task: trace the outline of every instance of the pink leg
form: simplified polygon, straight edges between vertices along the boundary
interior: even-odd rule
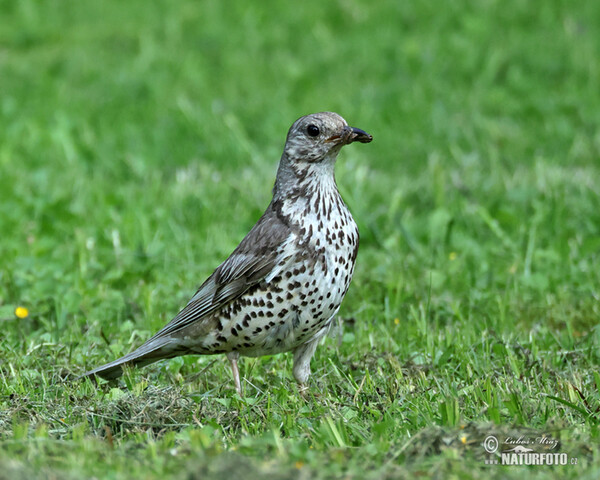
[[[230,363],[236,390],[238,394],[241,398],[242,393],[239,372],[237,361],[239,357],[239,353],[235,352],[231,352],[226,355]]]

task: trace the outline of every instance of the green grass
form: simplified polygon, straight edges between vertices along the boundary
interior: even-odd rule
[[[275,2],[3,1],[0,11],[0,478],[214,478],[267,475],[271,478],[487,478],[491,477],[596,478],[600,475],[600,45],[600,3],[519,0],[468,2]],[[224,357],[184,357],[130,372],[118,383],[71,382],[74,376],[133,349],[170,319],[247,232],[266,207],[287,128],[301,114],[332,109],[375,136],[372,144],[345,148],[337,165],[337,182],[362,232],[357,270],[338,323],[316,353],[308,399],[297,395],[289,355],[242,360],[243,397],[236,395]],[[561,442],[555,449],[577,459],[577,466],[487,466],[482,441],[490,434],[499,438],[548,436]],[[18,305],[30,310],[27,319],[15,317]]]

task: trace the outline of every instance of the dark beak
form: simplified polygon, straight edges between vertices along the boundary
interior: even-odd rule
[[[350,134],[346,143],[351,143],[357,141],[361,143],[367,143],[371,142],[373,138],[371,135],[360,129],[352,127],[345,127],[350,130]]]
[[[329,142],[335,142],[338,144],[346,145],[356,141],[363,143],[368,143],[372,141],[372,136],[364,131],[360,129],[352,127],[345,126],[340,134],[333,135],[324,141]]]

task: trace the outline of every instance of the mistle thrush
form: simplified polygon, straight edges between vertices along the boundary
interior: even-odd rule
[[[373,138],[362,130],[350,127],[342,117],[331,111],[302,116],[290,128],[278,169],[271,202],[263,215],[226,261],[215,270],[173,320],[136,350],[112,362],[87,372],[83,376],[97,375],[108,380],[121,376],[123,364],[143,366],[159,360],[189,354],[226,354],[231,364],[236,390],[242,394],[237,361],[240,355],[257,356],[294,351],[293,375],[303,388],[310,374],[310,362],[319,341],[328,331],[347,291],[353,274],[359,241],[358,229],[336,186],[334,168],[337,155],[342,147],[356,141],[368,144]]]

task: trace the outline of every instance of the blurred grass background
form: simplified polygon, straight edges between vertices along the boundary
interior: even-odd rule
[[[274,475],[346,475],[364,478],[366,465],[378,476],[457,474],[475,477],[523,472],[484,468],[481,458],[465,463],[481,444],[458,442],[450,454],[439,448],[440,429],[476,424],[470,436],[480,440],[482,424],[563,430],[564,448],[580,452],[580,470],[594,478],[598,471],[598,436],[600,233],[600,6],[597,2],[455,1],[433,4],[425,2],[191,2],[0,1],[0,363],[0,434],[16,472],[43,472],[97,477],[109,426],[121,451],[109,460],[115,476],[188,472],[203,462],[187,452],[164,461],[170,448],[201,450],[217,465],[228,465],[232,450],[246,452],[233,463],[244,471],[248,457]],[[126,421],[120,390],[60,383],[66,373],[77,373],[129,351],[171,318],[210,272],[229,254],[265,209],[288,127],[301,114],[332,109],[374,136],[373,144],[345,148],[337,165],[337,183],[361,230],[361,247],[355,279],[339,314],[343,320],[313,359],[314,389],[323,395],[303,407],[293,392],[290,360],[283,356],[247,361],[242,368],[248,381],[245,401],[232,394],[226,362],[186,357],[130,374],[128,408],[141,410],[154,397],[139,385],[175,386],[174,399],[194,399],[203,411],[183,410],[174,427],[149,439]],[[56,450],[68,438],[70,460],[56,464]],[[76,466],[84,449],[93,452],[87,464]],[[30,310],[25,320],[13,315],[19,305]],[[412,438],[428,439],[420,450]],[[538,475],[561,473],[538,468]],[[152,424],[166,422],[157,412]],[[89,411],[110,417],[102,422]]]

